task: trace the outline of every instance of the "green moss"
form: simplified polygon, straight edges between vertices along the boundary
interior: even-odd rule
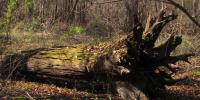
[[[42,51],[41,51],[37,54],[31,57],[28,62],[28,67],[32,70],[42,70],[48,72],[54,72],[49,70],[54,70],[56,71],[60,69],[65,69],[69,71],[72,70],[76,69],[78,71],[82,71],[86,70],[88,71],[93,68],[97,61],[100,56],[104,56],[109,57],[110,60],[116,62],[120,61],[120,58],[125,54],[127,50],[121,45],[118,44],[123,42],[118,42],[119,40],[111,42],[110,42],[93,45],[89,44],[81,44],[67,47],[61,48],[53,48],[48,50]]]
[[[23,87],[26,89],[31,89],[33,87],[32,83],[25,83]]]
[[[88,66],[86,65],[94,63],[96,59],[98,56],[98,55],[97,51],[89,52],[84,48],[86,47],[82,45],[78,45],[75,47],[69,47],[61,48],[57,48],[50,50],[46,51],[42,51],[36,55],[31,58],[30,60],[40,60],[40,64],[44,65],[48,65],[48,64],[56,66],[56,65],[62,67],[62,66],[65,67],[62,65],[70,65],[83,66],[81,65]]]

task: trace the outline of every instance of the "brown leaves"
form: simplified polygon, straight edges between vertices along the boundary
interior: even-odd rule
[[[193,85],[195,86],[187,85],[176,85],[172,86],[167,86],[167,88],[166,88],[168,92],[175,94],[177,96],[193,96],[195,98],[196,97],[200,97],[200,86],[197,86]]]
[[[26,92],[28,92],[31,96],[36,97],[45,97],[57,95],[64,95],[81,94],[87,94],[83,92],[77,92],[77,91],[65,88],[61,88],[54,85],[44,84],[37,83],[31,82],[15,81],[3,81],[1,82],[0,83],[1,88],[0,86],[1,91],[0,92],[0,96],[7,96],[11,97],[22,96],[26,95]],[[2,86],[3,85],[5,86]]]

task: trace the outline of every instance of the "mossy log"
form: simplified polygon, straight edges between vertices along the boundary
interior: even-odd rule
[[[180,35],[173,34],[162,44],[158,46],[154,46],[156,41],[160,35],[162,30],[166,24],[176,19],[177,15],[173,13],[167,15],[163,9],[155,16],[150,15],[147,21],[145,29],[139,21],[137,17],[134,18],[135,22],[137,22],[131,33],[116,40],[106,43],[102,43],[98,45],[94,45],[84,44],[78,45],[59,48],[44,49],[35,51],[23,52],[14,56],[8,56],[2,65],[9,65],[9,61],[13,62],[12,65],[15,65],[21,68],[20,71],[26,73],[23,75],[27,76],[27,72],[36,75],[51,77],[61,78],[65,79],[67,77],[83,76],[88,77],[88,75],[104,74],[107,76],[114,76],[112,81],[114,82],[116,86],[115,89],[121,96],[124,100],[132,100],[138,98],[143,99],[147,99],[147,94],[150,96],[154,95],[156,90],[158,94],[160,89],[164,89],[166,84],[170,85],[178,81],[174,80],[168,72],[162,70],[161,66],[172,73],[176,72],[174,68],[172,68],[170,64],[173,64],[180,60],[188,62],[188,57],[193,56],[193,54],[184,54],[176,56],[171,56],[171,52],[176,49],[177,46],[181,44],[182,40]],[[106,80],[106,76],[102,76],[102,80]],[[14,70],[8,72],[14,73]],[[18,61],[20,57],[22,60]],[[16,67],[13,69],[17,69]],[[11,74],[7,75],[10,76]]]
[[[58,76],[78,75],[83,75],[87,73],[93,72],[102,73],[111,73],[115,74],[120,73],[119,69],[123,67],[121,67],[115,64],[115,63],[119,61],[122,54],[125,54],[126,50],[122,48],[120,50],[116,50],[106,51],[107,47],[103,47],[106,46],[111,46],[107,44],[101,44],[102,49],[98,47],[100,46],[95,46],[89,45],[83,44],[85,45],[77,45],[72,47],[54,48],[49,50],[41,51],[34,55],[30,58],[29,59],[27,63],[27,70],[30,72],[34,72],[42,74]]]

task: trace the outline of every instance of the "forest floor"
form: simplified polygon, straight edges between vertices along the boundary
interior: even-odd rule
[[[44,83],[33,81],[22,80],[24,79],[20,80],[11,80],[7,81],[3,80],[0,80],[0,99],[3,100],[13,99],[16,100],[24,100],[28,99],[33,100],[47,100],[45,99],[52,100],[58,99],[71,100],[100,100],[120,100],[120,96],[116,95],[114,95],[110,92],[104,93],[98,93],[94,92],[94,94],[90,89],[89,92],[85,89],[84,91],[80,90],[75,87],[73,88],[69,88],[66,86],[58,86],[54,84],[51,84],[51,82],[47,83]],[[200,66],[199,68],[200,62],[199,57],[195,57],[190,59],[192,63],[192,65],[180,62],[176,64],[183,67],[176,73],[178,77],[187,77],[187,78],[171,86],[166,86],[166,90],[157,97],[156,98],[152,98],[152,100],[199,100],[200,98],[200,73],[199,75]]]
[[[37,99],[41,100],[42,99],[47,100],[45,99],[53,100],[57,99],[70,100],[89,100],[87,99],[94,100],[120,100],[120,96],[116,95],[114,95],[110,92],[104,93],[98,93],[89,92],[87,90],[83,91],[81,91],[78,89],[74,88],[70,88],[63,86],[61,87],[54,84],[48,83],[39,83],[34,81],[20,80],[11,80],[7,81],[0,79],[0,100],[6,100],[10,99],[19,100],[24,100],[28,99],[33,100]],[[177,63],[178,66],[181,66],[181,70],[176,73],[180,77],[187,76],[187,78],[171,86],[166,86],[166,90],[161,93],[161,96],[152,99],[155,100],[178,100],[176,99],[183,100],[200,100],[200,57],[194,57],[190,59],[192,65],[181,62]],[[37,43],[32,43],[31,45],[31,40],[26,40],[21,37],[21,39],[17,40],[4,48],[3,48],[6,54],[10,54],[18,52],[32,48],[40,48],[41,46],[42,45],[37,45]],[[50,47],[54,45],[49,45],[49,41],[44,41],[42,42],[46,47]],[[65,44],[61,41],[56,40],[51,43],[59,42],[55,45],[60,44]],[[30,41],[30,44],[29,42],[25,41]],[[22,38],[24,41],[23,43]],[[38,38],[33,38],[36,39]],[[185,74],[180,74],[183,73]]]
[[[95,93],[83,91],[80,91],[75,88],[74,89],[70,89],[67,87],[60,87],[53,84],[40,83],[34,82],[22,81],[24,80],[16,81],[5,81],[1,80],[0,83],[0,99],[3,100],[13,99],[16,100],[24,100],[28,99],[33,100],[42,100],[46,99],[51,100],[59,99],[70,100],[103,100],[120,100],[120,96],[111,94],[110,92],[102,94],[103,93]],[[200,75],[196,73],[198,72],[195,70],[200,69],[200,68],[196,67],[194,71],[188,71],[187,75],[188,77],[184,80],[179,82],[174,85],[170,86],[166,86],[166,91],[163,91],[162,96],[154,98],[152,99],[155,100],[199,100],[200,98]],[[182,68],[182,71],[186,72],[185,71],[186,67]],[[182,73],[181,71],[177,73]]]

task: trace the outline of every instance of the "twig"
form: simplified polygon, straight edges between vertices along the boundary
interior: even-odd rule
[[[14,71],[19,67],[20,67],[20,64],[22,62],[22,59],[19,58],[19,59],[15,59],[16,61],[20,61],[16,64],[16,66],[14,66],[14,67],[7,77],[6,80],[8,80],[13,75]],[[12,63],[15,64],[15,63]],[[12,66],[9,66],[12,67]],[[11,65],[11,64],[10,64]]]
[[[124,0],[113,0],[111,1],[99,2],[94,2],[94,4],[104,4],[111,3],[115,3],[123,1]]]
[[[35,100],[27,91],[25,92],[29,99],[31,100]]]

